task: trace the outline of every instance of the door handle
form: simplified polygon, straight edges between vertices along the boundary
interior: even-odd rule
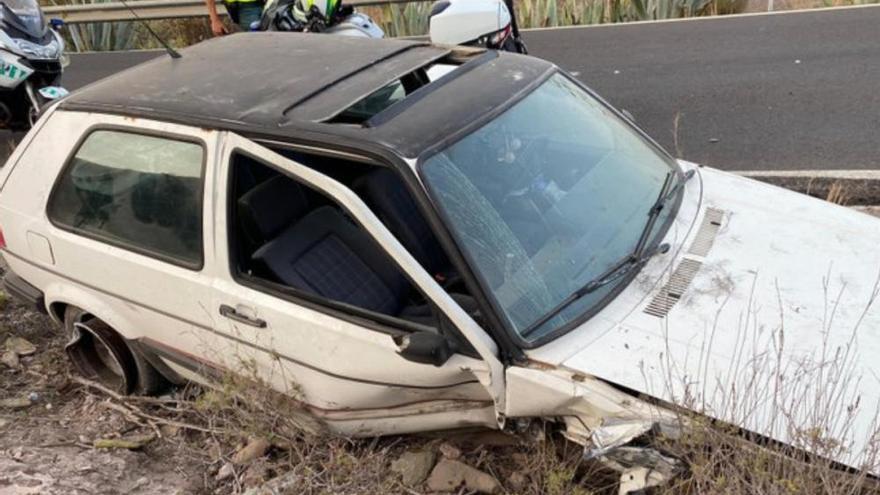
[[[219,313],[223,316],[237,322],[258,328],[264,328],[268,325],[265,320],[245,315],[241,313],[231,306],[223,304],[219,309]]]

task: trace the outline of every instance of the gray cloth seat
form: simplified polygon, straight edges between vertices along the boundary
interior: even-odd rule
[[[412,289],[409,283],[361,230],[353,224],[335,207],[325,206],[312,211],[256,251],[252,258],[263,265],[284,284],[321,297],[389,315],[396,316],[403,312]]]
[[[279,175],[257,185],[241,196],[238,201],[238,215],[242,233],[253,250],[263,245],[270,240],[278,236],[282,231],[307,212],[310,206],[306,193],[301,186],[287,176]]]

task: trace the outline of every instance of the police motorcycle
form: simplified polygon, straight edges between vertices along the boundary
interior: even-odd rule
[[[66,96],[68,92],[59,85],[62,72],[68,61],[64,53],[64,42],[57,31],[63,23],[59,20],[47,22],[36,0],[0,0],[0,128],[15,130],[25,130],[31,127],[39,116],[40,111],[48,102]]]
[[[513,6],[513,0],[438,0],[431,6],[429,34],[432,43],[475,46],[527,54],[527,48],[519,33]]]
[[[264,7],[263,13],[260,21],[251,25],[251,30],[260,31],[284,31],[321,33],[364,38],[384,38],[384,32],[368,15],[355,11],[351,5],[342,5],[341,0],[268,0]]]

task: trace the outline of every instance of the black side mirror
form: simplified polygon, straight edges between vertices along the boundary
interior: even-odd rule
[[[394,337],[394,341],[399,349],[398,354],[405,359],[415,362],[425,364],[431,364],[439,367],[449,360],[454,353],[454,351],[448,340],[443,336],[437,333],[429,331],[420,331],[411,334]]]

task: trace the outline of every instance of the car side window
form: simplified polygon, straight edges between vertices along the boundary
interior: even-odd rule
[[[60,228],[190,268],[200,268],[203,260],[202,205],[204,178],[204,147],[193,142],[116,130],[95,130],[85,139],[59,177],[49,202],[48,213],[50,220]]]

